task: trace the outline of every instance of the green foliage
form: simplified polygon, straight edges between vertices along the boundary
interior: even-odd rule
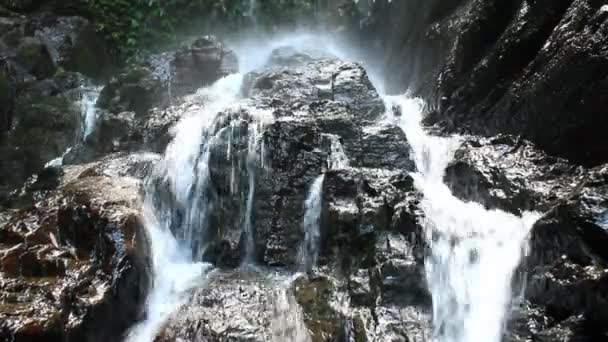
[[[202,22],[207,27],[220,26],[225,29],[238,28],[247,23],[251,23],[253,18],[248,18],[251,4],[251,0],[82,0],[86,2],[91,19],[97,24],[97,28],[106,38],[118,55],[127,56],[133,55],[140,47],[171,42],[178,31],[196,22],[200,28]],[[342,3],[355,3],[351,0],[255,0],[255,21],[262,26],[291,23],[295,22],[299,18],[310,17],[314,15],[314,10],[319,4],[334,1]]]
[[[170,40],[174,35],[180,23],[184,23],[201,13],[205,13],[213,9],[218,1],[202,0],[87,0],[90,12],[99,32],[103,34],[118,55],[131,55],[141,46]]]

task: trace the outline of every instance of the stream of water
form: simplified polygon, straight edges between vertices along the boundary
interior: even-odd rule
[[[512,293],[511,284],[514,272],[525,250],[529,229],[540,215],[526,212],[522,218],[499,210],[487,210],[479,204],[471,202],[466,203],[455,197],[443,180],[444,173],[454,151],[459,145],[458,137],[438,137],[427,134],[421,125],[423,103],[419,100],[401,96],[388,96],[384,98],[389,108],[400,108],[398,117],[390,110],[386,117],[401,127],[406,134],[414,154],[418,172],[414,174],[416,186],[425,195],[422,205],[426,215],[425,225],[426,239],[431,251],[425,262],[428,283],[433,297],[433,339],[438,342],[501,342]]]

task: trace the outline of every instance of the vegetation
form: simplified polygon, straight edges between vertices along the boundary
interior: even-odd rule
[[[247,0],[85,0],[88,7],[87,11],[96,23],[97,28],[116,49],[119,54],[130,55],[140,47],[173,40],[175,34],[187,26],[206,27],[221,25],[227,29],[235,28],[249,24],[254,20],[250,17],[252,4],[255,4],[255,15],[260,25],[292,23],[298,17],[311,15],[319,0],[258,0],[254,2]]]

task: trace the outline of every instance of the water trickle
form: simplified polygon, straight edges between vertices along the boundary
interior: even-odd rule
[[[268,110],[249,107],[249,111],[252,121],[249,125],[248,134],[249,139],[248,143],[247,166],[248,177],[249,179],[244,228],[245,253],[244,264],[251,264],[255,263],[255,237],[253,217],[253,208],[255,196],[256,180],[258,166],[263,168],[265,162],[263,138],[264,129],[268,124],[272,122],[273,118],[272,112]]]
[[[81,111],[82,123],[83,121],[82,138],[84,142],[87,139],[93,131],[95,127],[97,121],[98,115],[96,107],[96,104],[101,92],[102,87],[82,87],[81,89],[82,91],[80,103]]]
[[[331,141],[330,148],[330,154],[328,160],[328,169],[345,169],[349,167],[349,160],[345,152],[344,147],[341,142],[339,136],[335,135],[329,135],[330,143]]]
[[[477,203],[465,203],[454,196],[443,180],[445,169],[459,143],[458,138],[447,138],[430,136],[424,130],[421,124],[422,103],[418,100],[401,96],[385,97],[388,108],[400,108],[401,116],[395,116],[390,110],[387,117],[400,126],[405,132],[414,154],[418,172],[414,174],[416,187],[425,194],[422,206],[425,213],[425,235],[431,250],[425,261],[427,276],[433,300],[434,342],[501,342],[504,323],[511,299],[511,286],[514,270],[518,265],[526,245],[527,233],[538,216],[534,213],[525,213],[522,218],[497,210],[487,210]]]
[[[293,284],[300,275],[297,274],[292,277],[283,281],[277,288],[276,298],[273,308],[273,318],[270,324],[270,330],[272,333],[271,342],[283,342],[287,341],[294,342],[310,342],[311,340],[308,330],[304,322],[304,316],[300,306],[297,302],[293,292]]]
[[[322,205],[322,192],[325,175],[323,174],[317,177],[310,188],[305,204],[305,212],[303,222],[303,227],[305,235],[299,253],[299,265],[302,272],[310,271],[316,264],[317,260],[320,241],[320,224]]]

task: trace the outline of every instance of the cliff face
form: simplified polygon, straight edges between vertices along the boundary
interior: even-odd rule
[[[375,1],[369,16],[363,23],[363,36],[366,42],[382,53],[389,86],[394,91],[409,88],[426,99],[432,114],[428,119],[429,124],[438,124],[448,132],[462,132],[489,135],[504,133],[520,135],[533,141],[548,152],[580,164],[595,165],[605,162],[608,150],[608,136],[602,133],[608,122],[605,112],[608,88],[608,6],[605,1],[583,0],[536,1],[522,0],[455,0],[451,1]]]

